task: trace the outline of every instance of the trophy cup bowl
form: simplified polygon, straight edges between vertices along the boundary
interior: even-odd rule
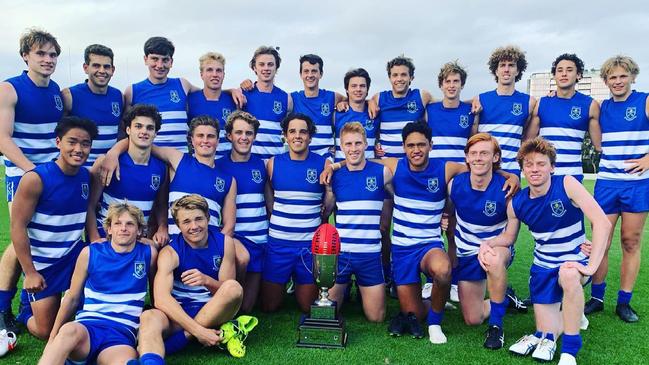
[[[337,304],[329,299],[328,290],[335,285],[338,271],[338,255],[340,251],[340,240],[337,230],[331,225],[326,223],[319,226],[314,235],[312,242],[313,266],[312,272],[314,281],[319,289],[319,297],[311,307],[310,315],[304,319],[298,328],[298,347],[333,348],[344,348],[347,340],[347,335],[344,328],[344,322],[337,312]]]

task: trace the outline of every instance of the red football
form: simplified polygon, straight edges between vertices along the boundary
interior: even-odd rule
[[[339,254],[340,250],[340,238],[338,232],[335,227],[328,223],[324,223],[318,227],[313,237],[312,242],[312,254],[320,254],[335,255]]]

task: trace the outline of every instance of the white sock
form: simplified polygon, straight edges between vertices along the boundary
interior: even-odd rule
[[[442,330],[440,325],[431,325],[428,327],[429,335],[429,339],[431,343],[436,344],[442,344],[447,342],[447,339]]]

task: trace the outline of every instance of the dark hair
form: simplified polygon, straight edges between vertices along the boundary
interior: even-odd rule
[[[133,120],[137,117],[147,117],[154,121],[156,133],[160,130],[161,126],[161,122],[162,118],[156,106],[151,104],[136,104],[125,113],[122,119],[123,123],[124,129],[131,126]]]
[[[279,69],[281,61],[281,59],[278,51],[277,48],[270,46],[260,46],[260,47],[256,49],[251,60],[249,64],[250,68],[254,70],[254,68],[257,56],[267,54],[271,55],[275,58],[276,68]]]
[[[387,72],[389,77],[391,69],[395,66],[404,66],[408,67],[410,77],[414,77],[414,75],[415,67],[412,59],[404,56],[405,55],[401,55],[391,60],[387,63]]]
[[[524,52],[517,46],[509,45],[511,46],[500,47],[494,50],[490,56],[488,63],[489,69],[497,82],[498,80],[496,73],[498,66],[501,61],[511,61],[516,63],[518,74],[515,78],[515,82],[521,80],[523,74],[527,67],[527,63]]]
[[[111,61],[111,65],[113,64],[114,56],[113,52],[110,48],[103,45],[97,44],[92,44],[85,48],[84,55],[84,61],[86,65],[90,65],[90,55],[92,54],[96,55],[109,57]]]
[[[369,73],[364,69],[362,68],[356,68],[358,69],[353,69],[347,72],[344,77],[344,86],[345,90],[347,90],[349,85],[349,82],[352,77],[361,77],[365,78],[367,85],[368,91],[369,91],[371,80]]]
[[[260,126],[260,122],[251,114],[245,111],[237,110],[231,113],[230,113],[228,117],[224,128],[227,134],[232,133],[234,121],[239,119],[244,121],[248,124],[252,126],[255,134],[257,134],[258,130]]]
[[[175,51],[175,47],[171,41],[164,37],[151,37],[145,42],[144,47],[144,53],[146,57],[150,54],[154,54],[166,56],[173,57]]]
[[[416,132],[420,133],[424,135],[428,141],[432,141],[432,133],[431,129],[426,121],[422,120],[417,121],[408,123],[402,131],[402,140],[404,144],[409,135]]]
[[[98,133],[98,129],[96,124],[89,119],[72,116],[66,116],[62,118],[57,124],[54,131],[56,136],[60,139],[68,132],[72,129],[77,128],[85,130],[89,135],[91,140],[93,140],[97,137]]]
[[[43,30],[35,28],[29,28],[26,32],[21,35],[19,42],[20,47],[19,50],[20,55],[27,54],[30,52],[34,45],[42,46],[50,42],[54,47],[57,55],[61,55],[61,48],[56,38],[51,34]]]
[[[317,55],[313,54],[306,54],[308,55],[304,55],[299,58],[300,70],[300,74],[302,71],[302,65],[304,62],[308,62],[308,63],[313,65],[317,64],[321,73],[323,72],[323,61],[321,57]]]
[[[281,126],[283,134],[286,135],[288,131],[289,122],[296,119],[303,120],[306,122],[310,138],[316,134],[316,128],[315,124],[311,118],[307,115],[300,113],[289,113],[281,122]]]
[[[577,74],[579,75],[583,75],[584,67],[584,62],[575,54],[564,53],[556,58],[552,64],[551,70],[551,74],[555,76],[556,68],[559,62],[563,60],[572,61],[575,65],[577,70]]]

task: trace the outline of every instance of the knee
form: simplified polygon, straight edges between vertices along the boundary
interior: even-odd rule
[[[223,282],[219,288],[218,291],[219,294],[228,298],[234,301],[242,299],[243,294],[243,290],[241,285],[235,280],[230,279]]]
[[[161,311],[157,309],[150,309],[143,312],[140,317],[140,327],[139,332],[141,333],[155,331],[160,329],[161,318],[166,315]]]
[[[632,233],[623,233],[622,235],[621,242],[624,253],[633,254],[639,252],[640,246],[640,238],[638,234]]]
[[[568,268],[562,267],[559,271],[559,282],[564,292],[571,292],[581,288],[581,275],[579,271],[575,268]]]
[[[370,311],[366,313],[366,317],[369,322],[378,323],[380,323],[384,321],[385,317],[385,308],[381,308],[379,309],[374,311]]]
[[[443,263],[439,263],[432,265],[429,270],[433,275],[434,281],[440,284],[446,284],[450,282],[452,269],[449,261]]]
[[[73,322],[68,322],[61,327],[56,337],[64,339],[67,342],[72,342],[76,343],[80,341],[83,336],[85,335],[85,331],[79,323]]]
[[[466,325],[471,326],[477,326],[482,324],[484,319],[482,316],[473,313],[469,313],[469,314],[464,315],[464,321]]]

